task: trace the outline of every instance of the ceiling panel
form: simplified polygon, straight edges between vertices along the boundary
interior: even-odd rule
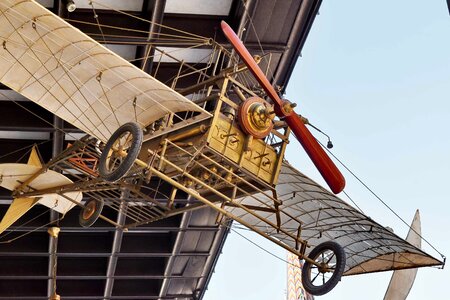
[[[190,1],[182,0],[167,0],[164,12],[166,13],[183,14],[209,15],[222,16],[228,16],[232,5],[233,0],[219,0],[221,1],[213,0],[188,0]]]
[[[126,11],[141,11],[142,9],[144,0],[101,0],[75,0],[75,5],[76,3],[77,8],[92,9],[91,1],[95,9],[110,9]]]
[[[54,5],[54,0],[38,0],[36,1],[45,7],[50,8],[52,8]]]

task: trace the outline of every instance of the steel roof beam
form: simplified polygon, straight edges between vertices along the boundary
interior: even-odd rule
[[[21,126],[0,126],[0,131],[14,131],[43,132],[54,132],[55,130],[53,126],[52,128],[49,124],[49,127],[41,127],[35,126],[31,127]],[[67,133],[83,133],[82,131],[76,128],[61,128],[61,130]]]
[[[322,0],[304,0],[301,4],[296,16],[286,47],[287,49],[281,58],[274,76],[274,83],[282,87],[282,92],[285,92],[287,83],[292,73],[294,67],[296,63],[297,57],[301,55],[301,51],[308,35],[308,34],[320,7]]]
[[[149,227],[147,228],[143,227],[139,227],[135,229],[128,229],[127,233],[130,234],[160,233],[177,232],[182,230],[178,227]],[[68,233],[87,233],[85,232],[94,233],[104,233],[114,231],[114,228],[108,227],[96,227],[90,228],[88,232],[85,228],[77,227],[64,227],[61,232]],[[22,226],[24,227],[11,227],[4,231],[9,231],[20,232],[28,232],[32,230],[35,232],[45,232],[48,230],[45,228],[41,228],[37,229],[32,227]],[[217,231],[217,226],[190,226],[188,231]],[[4,200],[7,205],[11,204],[11,200]]]
[[[163,233],[176,232],[182,231],[179,227],[139,227],[134,229],[128,229],[127,234]],[[61,231],[63,233],[102,233],[111,232],[115,230],[114,228],[110,227],[91,227],[88,231],[84,228],[80,227],[63,227]],[[37,229],[32,227],[25,226],[19,227],[12,226],[4,231],[7,232],[11,231],[18,232],[31,232],[29,231],[38,232],[46,232],[48,228],[41,228]],[[200,232],[209,231],[218,231],[217,226],[190,226],[188,231],[202,231]],[[5,200],[7,205],[11,204],[11,200]]]
[[[192,211],[188,211],[183,214],[182,219],[180,225],[180,230],[178,233],[174,244],[172,253],[168,261],[164,272],[164,276],[168,277],[172,275],[173,271],[174,264],[177,256],[180,254],[183,243],[185,236],[187,230],[192,216]],[[159,295],[159,299],[163,299],[167,295],[169,287],[170,282],[170,278],[165,278],[162,283]]]
[[[154,300],[158,299],[165,300],[190,299],[195,299],[193,294],[180,294],[168,296],[163,298],[158,298],[160,297],[153,295],[126,296],[112,296],[106,299],[102,296],[95,295],[81,296],[64,296],[63,300]],[[47,300],[50,299],[46,297],[32,296],[17,297],[17,298],[9,296],[0,296],[0,300],[15,300],[13,299],[22,300]]]
[[[120,253],[123,235],[123,230],[121,227],[117,227],[114,233],[112,248],[110,257],[109,257],[106,275],[106,281],[104,291],[104,299],[110,299],[112,294],[114,282],[114,276],[116,269],[118,257],[118,253]],[[125,201],[121,201],[120,208],[118,212],[117,219],[116,223],[122,226],[125,224],[126,216],[125,212],[127,208],[127,205]],[[121,196],[121,200],[128,197],[129,191],[123,191]]]
[[[173,254],[170,252],[161,252],[149,253],[151,252],[136,253],[130,252],[132,253],[118,253],[115,255],[119,258],[162,258],[169,257]],[[85,252],[63,253],[59,252],[58,255],[59,258],[97,258],[110,257],[112,253],[90,252]],[[0,253],[0,257],[45,257],[49,256],[49,252],[3,252],[5,253]],[[189,257],[199,256],[198,257],[210,256],[210,252],[183,252],[178,254],[178,256]]]
[[[147,38],[147,42],[152,43],[158,37],[162,27],[157,24],[162,24],[163,20],[165,6],[166,4],[166,0],[154,0],[152,1],[146,1],[143,6],[143,15],[145,16],[149,15],[151,10],[151,21],[149,29],[149,34]],[[153,58],[155,51],[155,48],[148,44],[138,48],[136,52],[136,59],[148,57],[147,59],[140,60],[139,67],[146,72],[150,74],[153,68]]]
[[[112,36],[108,36],[106,40],[108,44],[120,44],[135,45],[140,46],[137,50],[137,58],[141,58],[147,53],[139,48],[148,48],[152,43],[158,44],[156,40],[151,40],[147,37],[138,37]],[[249,42],[245,44],[247,49],[257,51],[261,51],[261,47],[264,51],[275,52],[282,52],[287,50],[286,44],[282,43],[270,42],[266,42],[262,41],[261,43],[253,42]],[[102,37],[97,35],[90,35],[91,38],[104,45],[104,41]],[[192,46],[192,43],[186,43],[187,44],[179,43],[175,48],[186,46]],[[225,42],[220,44],[226,48],[232,48],[231,44]],[[195,47],[198,49],[206,48],[210,48],[211,46],[206,45],[203,47]],[[142,68],[142,63],[137,66]],[[178,65],[180,63],[173,63],[174,65]],[[171,46],[160,45],[165,47],[169,47]],[[143,62],[143,60],[140,61]]]
[[[242,6],[243,12],[240,19],[237,31],[238,35],[241,39],[244,43],[250,30],[245,30],[250,28],[246,28],[246,27],[249,21],[252,22],[252,18],[253,18],[255,14],[256,6],[258,0],[247,0],[246,3],[242,2],[243,8]],[[246,43],[246,47],[248,47],[248,43]]]
[[[159,275],[124,275],[120,276],[114,276],[114,279],[121,280],[154,280],[177,279],[198,279],[200,276],[191,276],[173,275],[169,276]],[[23,280],[50,280],[53,279],[49,276],[38,275],[40,276],[32,275],[23,276],[21,275],[0,275],[0,280],[14,280],[18,281]],[[104,275],[66,275],[64,276],[58,276],[58,282],[62,280],[106,280],[109,278]],[[103,298],[108,299],[108,296]]]
[[[210,279],[212,275],[216,264],[225,242],[227,236],[230,230],[232,223],[232,219],[226,222],[224,226],[221,226],[215,237],[210,249],[210,254],[206,262],[200,279],[197,284],[196,289],[196,299],[202,299],[205,292],[205,289],[208,284]]]
[[[57,253],[57,245],[58,237],[52,237],[49,233],[49,244],[48,248],[49,252],[48,272],[47,296],[50,297],[53,293],[53,287],[54,289],[53,281],[56,280],[56,275]],[[56,129],[63,128],[64,122],[63,120],[55,115],[53,123],[55,129],[53,133],[52,153],[52,157],[55,157],[61,153],[63,148],[64,137],[64,133]],[[50,210],[50,222],[55,222],[58,220],[59,216],[58,212],[54,210]],[[56,224],[52,223],[52,226],[59,226]]]

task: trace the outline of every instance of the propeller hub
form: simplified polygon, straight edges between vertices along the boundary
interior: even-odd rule
[[[273,127],[273,120],[275,116],[275,113],[271,105],[261,98],[257,97],[249,97],[246,101],[242,103],[239,109],[238,118],[239,123],[243,131],[247,134],[251,135],[256,138],[264,138],[269,134]]]

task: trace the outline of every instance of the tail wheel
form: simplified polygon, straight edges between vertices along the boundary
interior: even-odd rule
[[[316,263],[305,261],[302,270],[302,282],[305,289],[310,294],[318,296],[326,294],[333,289],[340,280],[345,268],[346,257],[343,249],[337,242],[329,241],[321,244],[314,248],[307,257]]]
[[[143,139],[143,133],[138,124],[131,122],[123,125],[115,131],[106,144],[100,157],[99,166],[98,170],[102,178],[108,181],[113,182],[118,180],[121,178],[130,170],[139,154]]]
[[[99,217],[102,211],[105,202],[94,199],[89,199],[85,204],[79,215],[79,222],[81,226],[86,228],[92,226],[96,221]]]

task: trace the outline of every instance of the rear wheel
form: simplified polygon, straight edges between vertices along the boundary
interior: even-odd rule
[[[106,180],[112,182],[119,180],[121,178],[130,170],[139,154],[142,145],[143,135],[142,130],[137,123],[130,122],[123,125],[115,131],[106,144],[100,157],[99,165],[98,169],[101,177]]]
[[[84,206],[79,215],[79,222],[81,226],[86,228],[91,226],[96,222],[100,215],[102,211],[105,202],[94,199],[90,199],[88,200],[87,200]]]
[[[302,270],[302,282],[305,289],[310,294],[318,296],[326,294],[333,289],[340,280],[345,268],[345,263],[346,259],[344,250],[337,242],[329,241],[319,245],[312,250],[307,257],[316,263],[305,261]]]

